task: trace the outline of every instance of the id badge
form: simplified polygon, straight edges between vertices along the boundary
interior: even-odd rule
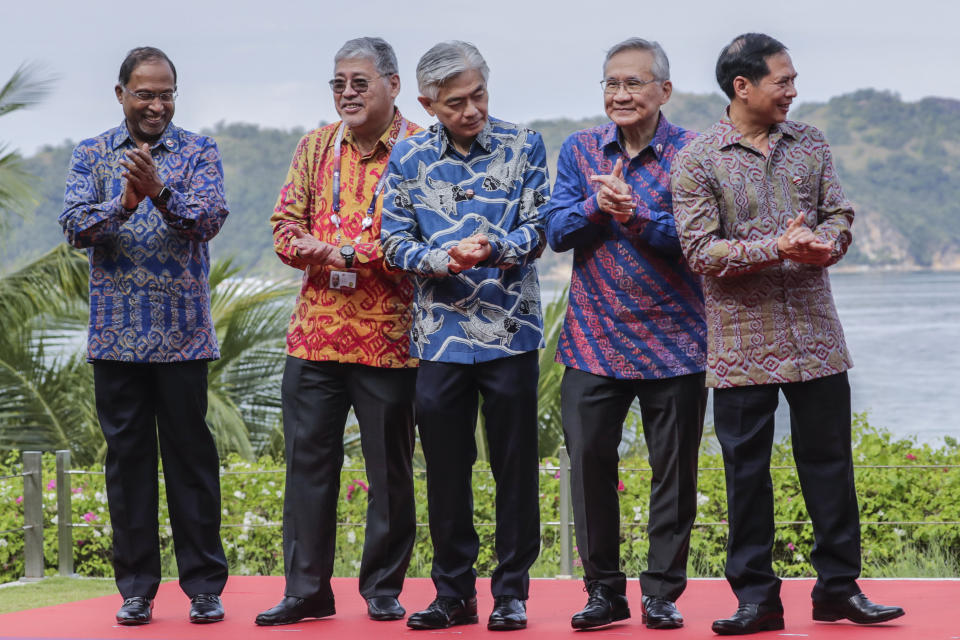
[[[330,275],[329,287],[333,289],[355,289],[357,280],[357,272],[331,270]]]

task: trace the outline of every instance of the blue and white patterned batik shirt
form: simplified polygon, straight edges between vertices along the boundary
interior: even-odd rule
[[[544,228],[539,209],[549,200],[549,189],[545,149],[539,133],[491,118],[465,157],[456,150],[441,124],[396,143],[392,151],[382,217],[382,239],[387,265],[415,274],[416,290],[411,340],[411,355],[430,361],[472,364],[512,356],[543,347],[542,317],[538,276],[534,262],[545,246]],[[451,276],[447,251],[464,238],[480,233],[490,238],[491,256],[473,268]]]

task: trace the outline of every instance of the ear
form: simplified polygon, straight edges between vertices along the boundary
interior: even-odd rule
[[[429,115],[435,117],[436,114],[432,107],[432,101],[428,98],[424,96],[418,96],[417,100]]]
[[[745,101],[748,97],[750,92],[749,90],[754,85],[746,77],[738,76],[733,79],[733,88],[735,96],[740,99]]]
[[[122,104],[123,100],[122,98],[123,94],[123,90],[122,85],[119,84],[115,85],[115,92],[118,102]]]
[[[389,94],[392,99],[396,99],[399,94],[401,87],[401,83],[400,78],[398,74],[392,74],[389,79]]]
[[[672,94],[672,82],[669,80],[667,80],[662,83],[663,96],[660,105],[666,104],[669,100]]]

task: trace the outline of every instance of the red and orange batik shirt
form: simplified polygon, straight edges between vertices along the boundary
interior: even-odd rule
[[[413,283],[405,273],[386,269],[380,241],[382,192],[375,203],[372,225],[364,229],[363,222],[395,141],[420,130],[420,126],[405,120],[398,111],[371,153],[362,156],[348,127],[342,133],[340,165],[340,211],[333,216],[335,149],[339,122],[310,131],[299,142],[271,219],[276,253],[284,263],[304,271],[300,292],[288,327],[287,354],[310,361],[330,361],[390,368],[416,367],[418,361],[409,355],[409,336]],[[291,245],[295,226],[324,242],[340,246],[354,244],[356,255],[352,270],[357,274],[356,289],[330,287],[332,266],[306,265],[300,261]]]

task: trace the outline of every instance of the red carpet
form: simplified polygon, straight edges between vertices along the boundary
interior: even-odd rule
[[[365,603],[356,590],[356,579],[334,579],[338,613],[331,618],[278,627],[256,627],[252,621],[257,613],[276,604],[282,595],[283,579],[279,577],[231,577],[224,593],[227,620],[211,625],[192,625],[187,621],[188,601],[174,582],[162,585],[156,599],[153,624],[139,627],[119,627],[112,622],[121,601],[118,595],[21,612],[0,615],[0,640],[35,638],[80,639],[109,639],[113,638],[235,640],[250,638],[284,639],[325,637],[338,639],[377,640],[401,636],[426,640],[440,636],[460,638],[495,637],[503,639],[504,633],[488,632],[484,624],[492,606],[488,580],[481,580],[478,586],[481,623],[439,631],[412,631],[402,622],[371,622],[366,617]],[[907,615],[886,625],[864,627],[847,623],[814,623],[810,616],[810,580],[789,580],[783,584],[782,595],[786,611],[786,628],[782,631],[756,634],[757,639],[774,637],[891,640],[950,640],[960,638],[960,581],[914,580],[863,580],[859,583],[873,601],[905,607]],[[666,638],[670,640],[717,637],[709,630],[712,620],[732,614],[737,604],[724,580],[692,580],[679,604],[686,621],[684,629],[672,631],[649,631],[640,623],[640,588],[635,579],[629,583],[628,592],[634,618],[593,632],[574,632],[569,625],[570,616],[582,607],[586,599],[579,581],[533,580],[528,605],[529,626],[526,631],[515,632],[509,636],[527,640],[580,636],[585,640],[613,637]],[[409,612],[425,608],[435,594],[429,579],[409,579],[400,600]]]

